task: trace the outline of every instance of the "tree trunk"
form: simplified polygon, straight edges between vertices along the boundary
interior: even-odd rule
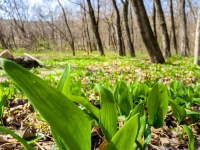
[[[187,56],[188,41],[186,40],[188,40],[187,35],[187,28],[186,23],[185,8],[185,0],[180,0],[180,11],[181,19],[180,26],[181,30],[180,28],[181,32],[180,30],[181,34],[180,32],[181,36],[180,38],[181,42],[181,47],[180,45],[181,49],[181,55],[185,57]]]
[[[155,3],[153,3],[153,9],[152,16],[153,30],[154,35],[157,40],[157,36],[156,23],[156,14]]]
[[[87,14],[85,10],[86,9],[85,2],[86,1],[82,0],[81,14],[82,14],[83,27],[85,38],[86,43],[87,47],[86,50],[87,48],[88,55],[90,51],[92,54],[92,47],[90,35],[89,30],[87,18]]]
[[[172,38],[172,42],[173,48],[176,52],[177,55],[178,53],[177,42],[176,38],[175,27],[174,16],[173,7],[172,0],[170,0],[170,10],[171,22],[171,26]]]
[[[123,9],[124,23],[126,34],[126,39],[128,47],[129,52],[131,57],[135,57],[135,53],[133,43],[132,43],[130,31],[128,23],[128,8],[129,4],[128,0],[125,0],[123,3],[123,0],[121,0],[123,4]]]
[[[98,22],[96,20],[93,8],[91,4],[91,2],[92,1],[88,0],[87,1],[89,12],[91,23],[92,28],[95,38],[97,44],[97,48],[100,56],[105,56],[103,48],[102,43],[99,32],[98,26]]]
[[[191,10],[193,17],[195,22],[197,23],[197,16],[196,12],[195,12],[190,0],[187,0]]]
[[[60,2],[61,1],[57,0],[60,7],[61,7],[64,17],[65,24],[69,33],[70,37],[70,41],[69,44],[72,51],[73,56],[75,56],[75,52],[74,39],[72,35],[71,29],[70,29],[67,18],[64,8]]]
[[[112,0],[113,5],[116,15],[116,32],[117,46],[118,52],[120,57],[121,56],[125,56],[125,54],[123,48],[122,33],[121,26],[120,15],[119,11],[117,7],[116,0]]]
[[[195,44],[194,49],[194,64],[200,65],[200,61],[198,57],[200,56],[200,7],[199,5],[198,16],[196,28]]]
[[[143,41],[145,45],[150,56],[150,59],[152,63],[165,63],[165,60],[160,49],[155,37],[151,28],[149,20],[145,9],[144,4],[142,0],[130,0],[134,9],[135,14],[137,19],[137,21],[140,31]]]
[[[8,49],[8,45],[6,44],[5,37],[2,32],[1,30],[0,33],[0,43],[3,49]]]
[[[164,13],[162,8],[160,0],[154,0],[155,7],[157,12],[157,16],[161,27],[162,33],[162,40],[164,53],[165,55],[164,54],[165,58],[166,58],[171,56],[170,47],[170,42],[168,33],[167,29],[167,25],[166,25]]]

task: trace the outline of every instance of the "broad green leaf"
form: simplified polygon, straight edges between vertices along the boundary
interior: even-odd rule
[[[189,141],[188,150],[194,150],[194,136],[192,131],[188,126],[184,125],[182,125],[183,128],[186,132],[188,136]]]
[[[99,118],[99,116],[100,110],[89,102],[86,98],[79,96],[72,95],[70,96],[70,100],[71,100],[80,104],[87,108],[98,120]]]
[[[127,121],[132,117],[138,113],[139,113],[139,129],[138,129],[139,131],[137,137],[137,139],[138,143],[137,145],[135,142],[133,149],[137,149],[137,147],[139,143],[141,145],[145,144],[144,143],[144,141],[143,137],[146,125],[146,113],[144,109],[144,105],[142,101],[140,104],[136,105],[134,109],[131,111],[130,115],[126,118],[125,122]]]
[[[88,100],[83,97],[79,96],[72,95],[70,89],[70,75],[69,77],[70,72],[70,68],[69,64],[67,64],[64,72],[62,75],[60,80],[57,86],[57,89],[60,91],[71,100],[82,105],[88,109],[98,120],[99,118],[99,109],[91,104]]]
[[[198,102],[196,103],[200,104],[200,98],[193,98],[193,102]]]
[[[60,150],[68,150],[67,146],[65,145],[61,139],[52,129],[51,127],[51,133],[55,142],[59,149]]]
[[[119,88],[120,83],[116,83],[115,87],[114,88],[113,94],[115,101],[118,101],[118,96],[119,92],[118,94]]]
[[[10,94],[10,89],[8,87],[4,87],[4,86],[2,83],[0,86],[0,119],[3,115],[4,111],[4,105],[5,101],[9,98]]]
[[[139,114],[137,114],[134,116],[123,125],[121,129],[117,132],[108,144],[106,148],[106,150],[132,150],[134,142],[135,142],[138,131]]]
[[[147,84],[140,82],[138,82],[133,88],[132,93],[134,101],[140,100],[138,99],[141,97],[145,97],[146,98],[149,92],[149,86]]]
[[[23,145],[25,149],[30,150],[34,150],[34,148],[28,144],[25,140],[18,135],[16,134],[12,131],[2,126],[0,126],[0,131],[6,132],[7,133],[11,135],[12,137],[16,139]]]
[[[57,87],[56,87],[60,92],[65,93],[65,97],[66,95],[69,99],[70,94],[71,96],[70,86],[69,77],[70,71],[70,67],[68,63],[65,68],[64,72],[61,77],[61,78],[58,83]],[[51,128],[51,132],[54,139],[57,145],[60,150],[68,150],[67,146],[66,146],[62,140],[56,133],[57,132],[53,132],[55,131]]]
[[[67,64],[63,73],[60,80],[59,81],[58,86],[57,84],[57,89],[63,93],[63,94],[69,98],[71,94],[70,85],[70,75],[69,77],[70,71],[70,66],[71,65]]]
[[[147,124],[146,123],[146,128],[144,134],[144,144],[143,148],[145,149],[148,145],[150,143],[151,137],[152,133],[151,135],[151,130],[149,125]]]
[[[192,110],[186,110],[186,114],[191,115],[200,115],[200,112],[190,111]]]
[[[191,120],[197,121],[195,122],[199,121],[200,117],[200,112],[190,111],[192,110],[186,110],[186,114],[191,118],[193,119]]]
[[[131,98],[131,93],[128,87],[124,82],[125,81],[121,81],[116,87],[114,92],[115,98],[116,103],[117,101],[118,106],[120,109],[121,115],[123,115],[128,116],[133,107],[132,96]]]
[[[81,81],[83,80],[80,79],[78,80],[74,83],[70,84],[72,85],[70,86],[74,88],[71,88],[71,93],[72,95],[81,96],[85,95],[83,91],[81,90],[82,86],[82,82]]]
[[[170,99],[169,103],[172,109],[172,112],[174,116],[177,120],[179,123],[184,119],[186,118],[186,113],[185,109],[181,106],[177,104],[171,100]]]
[[[149,116],[149,124],[155,126],[153,127],[158,128],[162,126],[164,122],[165,117],[167,113],[168,107],[168,93],[167,89],[165,85],[161,83],[157,83],[159,84],[155,84],[150,93],[147,100],[147,104]]]
[[[177,91],[179,86],[180,86],[180,82],[177,80],[173,80],[175,81],[170,82],[169,88],[170,86],[170,91],[174,92],[172,93],[175,94],[176,94]]]
[[[187,93],[186,98],[187,102],[192,103],[193,101],[193,97],[194,93],[192,89],[190,88],[192,87],[188,87],[187,91],[186,89]]]
[[[175,101],[179,103],[177,104],[186,104],[187,102],[187,101],[179,97],[177,97],[176,96]]]
[[[101,106],[100,113],[100,125],[105,136],[107,141],[109,142],[115,134],[117,131],[118,118],[117,114],[116,105],[113,95],[109,90],[100,85],[97,85],[98,91],[99,89],[100,97],[100,102]]]
[[[5,71],[13,80],[23,92],[27,97],[35,108],[37,109],[40,114],[47,122],[56,134],[61,138],[65,145],[67,145],[69,149],[74,150],[82,150],[80,149],[86,150],[91,148],[91,142],[90,144],[91,137],[90,133],[91,129],[91,125],[85,114],[70,100],[55,88],[48,84],[43,80],[22,67],[11,61],[5,59],[1,59],[2,62],[2,66]]]

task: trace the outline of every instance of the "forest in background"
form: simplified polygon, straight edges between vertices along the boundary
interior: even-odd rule
[[[96,50],[103,50],[103,52],[99,52],[100,55],[104,55],[104,50],[115,51],[121,56],[130,55],[135,57],[135,51],[147,51],[145,45],[142,39],[136,15],[133,9],[134,0],[114,0],[110,1],[102,0],[46,0],[34,3],[30,1],[22,0],[4,0],[0,2],[0,44],[3,49],[12,49],[10,50],[25,49],[31,51],[41,51],[45,50],[64,51],[71,51],[74,56],[76,50],[85,50],[88,54]],[[163,38],[165,33],[163,31],[163,20],[165,20],[167,35],[170,42],[170,48],[167,49],[174,53],[178,53],[184,56],[193,54],[195,39],[196,27],[198,14],[199,4],[198,0],[165,0],[160,2],[164,16],[160,16],[161,13],[156,4],[159,0],[143,0],[152,30],[163,53],[167,58],[167,54],[164,54],[166,50],[165,42],[162,41],[167,39]],[[182,52],[183,47],[181,45],[183,41],[185,44],[185,53]],[[184,23],[184,18],[181,16],[185,16],[185,26]]]

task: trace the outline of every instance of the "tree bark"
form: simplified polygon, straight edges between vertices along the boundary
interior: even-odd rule
[[[96,40],[97,46],[98,51],[100,56],[105,56],[103,48],[102,43],[99,32],[98,26],[98,22],[96,20],[93,8],[91,4],[91,2],[92,1],[88,0],[87,1],[89,12],[91,23],[92,29]]]
[[[187,0],[192,13],[195,23],[197,23],[197,16],[196,12],[195,12],[190,0]]]
[[[124,23],[126,34],[126,39],[129,52],[131,57],[135,57],[135,52],[134,47],[132,42],[131,37],[130,31],[128,23],[128,8],[129,4],[128,0],[122,1],[124,0],[121,0],[123,4],[123,9]]]
[[[87,47],[87,49],[88,55],[90,51],[92,54],[92,47],[90,35],[89,30],[88,23],[87,19],[88,21],[87,16],[87,14],[85,10],[86,9],[85,2],[86,1],[82,0],[82,4],[81,11],[82,17],[83,27],[85,38],[86,43]]]
[[[145,9],[144,4],[142,0],[130,0],[130,1],[132,4],[137,20],[137,21],[140,31],[143,41],[146,47],[150,57],[151,62],[154,63],[165,63],[165,60],[160,49],[155,37],[151,28],[149,20]]]
[[[154,35],[157,40],[157,36],[156,23],[156,14],[155,3],[153,3],[153,9],[152,16],[153,30]]]
[[[171,24],[172,39],[172,42],[173,48],[176,52],[177,55],[178,53],[177,42],[176,38],[175,27],[174,16],[173,5],[172,0],[170,0],[170,10]]]
[[[6,44],[5,37],[0,28],[0,43],[3,49],[8,49],[8,45]]]
[[[181,19],[180,26],[181,30],[180,28],[181,36],[180,38],[181,42],[181,47],[180,45],[181,49],[181,55],[185,57],[187,56],[188,41],[187,34],[186,18],[185,13],[185,0],[181,0],[179,1],[180,3],[180,11]]]
[[[194,49],[194,64],[200,65],[200,61],[198,57],[200,56],[200,7],[199,5],[198,16],[196,28],[195,44]]]
[[[125,56],[125,54],[123,48],[122,33],[121,26],[120,15],[119,11],[117,7],[116,0],[112,0],[113,5],[116,15],[116,32],[117,46],[118,52],[120,57],[121,56]]]
[[[69,44],[72,51],[73,56],[75,56],[75,52],[74,39],[72,35],[71,29],[70,29],[67,18],[64,8],[60,2],[61,1],[57,0],[60,7],[61,7],[64,17],[65,24],[69,33],[70,37],[70,41]]]
[[[162,33],[162,40],[164,53],[165,55],[164,54],[165,58],[166,58],[171,56],[170,47],[170,42],[168,33],[167,26],[165,20],[164,12],[163,11],[160,0],[154,0],[155,7],[157,12],[157,16],[161,27]]]

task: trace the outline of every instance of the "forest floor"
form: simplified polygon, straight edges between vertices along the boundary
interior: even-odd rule
[[[98,101],[98,96],[94,90],[94,84],[99,83],[103,84],[108,87],[112,88],[118,81],[123,80],[129,85],[134,84],[136,79],[140,82],[149,86],[149,90],[157,82],[162,82],[168,87],[170,87],[170,83],[174,81],[180,82],[181,88],[185,89],[188,87],[199,87],[200,83],[200,69],[192,64],[192,58],[182,58],[177,56],[167,59],[167,63],[162,65],[160,64],[150,64],[147,57],[132,58],[128,57],[123,58],[115,56],[113,57],[98,57],[93,54],[93,56],[82,55],[74,57],[61,53],[56,56],[52,54],[47,57],[43,54],[32,54],[46,64],[46,66],[39,68],[33,68],[29,71],[39,76],[48,82],[53,86],[56,86],[61,75],[67,63],[71,64],[71,72],[72,84],[75,88],[81,81],[81,90],[80,95],[84,95],[90,102]],[[12,130],[34,146],[34,149],[41,150],[53,150],[57,149],[56,145],[51,134],[50,129],[48,125],[30,103],[24,94],[19,91],[13,84],[11,84],[13,87],[11,95],[4,105],[4,113],[1,119],[2,125]],[[151,139],[146,149],[165,150],[172,150],[187,149],[190,144],[190,140],[186,133],[182,128],[181,125],[186,125],[191,128],[194,136],[194,140],[195,150],[200,150],[200,115],[195,116],[197,119],[188,116],[179,123],[172,112],[171,108],[169,107],[163,126],[157,129],[151,126]],[[24,149],[19,142],[10,135],[0,131],[0,150],[10,150],[17,149],[22,150]],[[105,149],[106,142],[101,129],[97,126],[93,126],[91,130],[92,150],[101,150]],[[1,78],[1,83],[12,83],[12,82],[2,70],[0,70]],[[199,101],[196,101],[190,104],[190,109],[196,112],[200,112]],[[193,91],[193,98],[197,100],[200,91]],[[185,95],[184,90],[179,93],[183,92],[183,96],[179,94],[179,98],[183,98]],[[123,125],[123,121],[119,119],[119,126]]]

